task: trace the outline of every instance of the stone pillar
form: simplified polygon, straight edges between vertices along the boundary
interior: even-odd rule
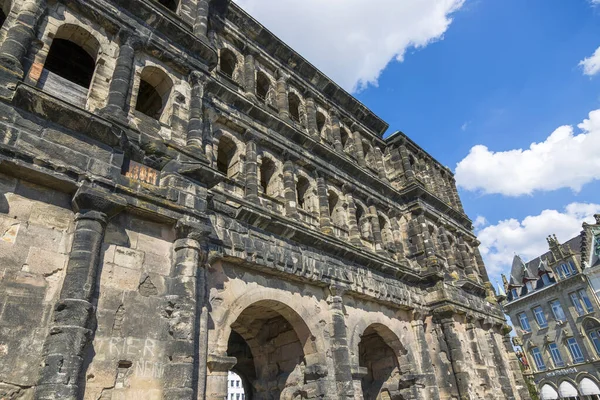
[[[176,230],[178,238],[174,244],[174,256],[172,272],[168,280],[168,298],[170,302],[176,304],[173,321],[170,325],[173,340],[169,347],[169,361],[165,366],[165,380],[164,397],[171,399],[192,399],[195,392],[195,386],[197,381],[199,398],[204,399],[206,376],[206,366],[208,347],[208,302],[205,264],[207,257],[206,239],[210,232],[210,227],[190,218],[184,218],[177,222]],[[198,370],[194,370],[196,359]]]
[[[277,98],[277,105],[280,117],[286,120],[290,118],[289,110],[289,106],[287,86],[287,81],[288,77],[281,69],[278,73],[278,77],[276,86]]]
[[[257,150],[255,141],[251,140],[246,143],[246,158],[245,171],[246,175],[245,190],[246,200],[258,203],[259,200],[258,195],[258,175],[257,154]]]
[[[312,97],[306,97],[306,107],[307,125],[307,129],[310,136],[317,141],[320,141],[320,132],[318,131],[318,127],[316,115],[317,112],[314,100]]]
[[[453,176],[450,176],[449,180],[449,184],[451,189],[451,193],[454,201],[455,206],[459,211],[463,212],[463,206],[458,193],[456,185],[456,182]]]
[[[368,208],[368,213],[369,211],[374,240],[375,246],[376,251],[383,251],[383,240],[378,216],[377,211],[375,206],[371,204]]]
[[[346,197],[346,201],[348,205],[347,212],[347,221],[349,232],[349,239],[351,243],[357,246],[362,246],[361,235],[360,230],[358,226],[359,221],[357,221],[356,214],[356,204],[355,204],[352,192],[353,188],[347,184],[344,185],[344,189]]]
[[[443,306],[433,311],[436,318],[442,329],[444,340],[449,350],[448,354],[452,367],[456,381],[459,398],[461,400],[472,400],[469,391],[470,376],[468,370],[469,366],[466,364],[464,356],[467,350],[462,348],[461,341],[455,326],[455,311],[453,307],[449,306]]]
[[[355,157],[360,167],[366,167],[365,155],[364,152],[362,142],[362,135],[357,131],[355,131],[353,135],[354,135],[355,149]]]
[[[198,36],[202,36],[206,37],[208,32],[208,26],[209,4],[209,0],[197,0],[197,4],[195,21],[193,27],[193,31],[194,35]]]
[[[409,252],[414,255],[414,254],[425,253],[423,237],[421,234],[421,231],[419,223],[417,219],[418,218],[415,214],[408,224],[408,236],[411,240],[409,241],[412,243],[410,247]]]
[[[410,162],[410,159],[408,150],[405,145],[401,145],[399,150],[406,179],[408,183],[409,183],[415,180],[415,173]]]
[[[104,110],[108,113],[119,116],[123,116],[126,112],[126,103],[132,82],[134,67],[135,52],[141,45],[141,40],[131,32],[127,31],[122,31],[120,35],[121,45],[109,89],[109,93],[106,106]]]
[[[294,168],[294,164],[291,160],[287,160],[284,164],[283,169],[284,196],[285,198],[285,210],[287,216],[295,219],[299,218],[297,207],[297,196],[296,189]]]
[[[22,79],[24,75],[24,70],[23,61],[29,49],[42,15],[47,6],[46,0],[25,0],[19,1],[20,7],[11,27],[7,30],[5,38],[0,48],[0,70],[2,74],[7,74],[17,79]],[[14,7],[17,2],[13,1]]]
[[[417,350],[414,354],[419,354],[421,359],[421,374],[423,375],[425,386],[426,384],[425,391],[427,395],[425,399],[438,400],[440,399],[440,395],[435,373],[429,351],[429,345],[427,341],[424,324],[424,320],[421,316],[417,315],[415,319],[411,323],[412,328],[416,338],[417,346]]]
[[[203,103],[204,97],[204,89],[208,79],[208,76],[201,72],[197,71],[192,71],[189,76],[189,82],[192,88],[191,92],[190,111],[190,118],[188,124],[186,146],[200,149],[200,154],[203,154],[204,142],[204,107]]]
[[[440,232],[440,238],[441,244],[443,248],[445,257],[446,257],[447,263],[450,267],[456,264],[456,262],[450,243],[448,239],[448,234],[445,229],[446,228],[441,227],[439,228]]]
[[[34,397],[37,400],[50,400],[59,399],[77,400],[81,392],[79,377],[83,376],[84,358],[95,332],[95,308],[92,302],[98,279],[98,267],[103,238],[108,220],[122,210],[126,205],[126,200],[113,194],[84,186],[78,190],[73,199],[73,206],[77,212],[75,229],[65,277],[59,299],[55,308],[50,330],[45,342],[43,353],[43,366]]]
[[[329,234],[333,234],[333,231],[330,213],[329,210],[328,193],[326,184],[324,176],[317,176],[317,191],[319,206],[320,226],[323,233]]]
[[[254,53],[250,52],[245,55],[244,64],[244,87],[248,95],[252,97],[256,97],[256,71],[255,58]]]
[[[510,331],[513,329],[507,325],[502,326],[502,340],[504,348],[500,351],[504,351],[509,361],[508,360],[509,367],[512,373],[517,391],[514,395],[517,400],[529,398],[529,394],[523,373],[521,372],[519,359],[518,360],[511,342]]]
[[[392,232],[394,239],[396,251],[400,258],[404,258],[404,246],[402,234],[399,222],[398,221],[398,217],[393,217],[391,220],[392,228]]]
[[[375,145],[374,150],[375,160],[379,178],[385,181],[388,181],[384,165],[383,158],[383,154],[380,148],[376,146]]]
[[[494,329],[490,329],[489,334],[489,342],[493,352],[494,364],[497,368],[499,381],[502,391],[506,397],[507,400],[515,400],[516,398],[512,386],[510,376],[511,367],[509,363],[507,363],[505,359],[501,354],[507,350],[504,347],[504,343],[498,343]],[[514,356],[514,350],[511,349],[511,352]]]
[[[330,290],[330,295],[327,301],[329,305],[332,318],[331,341],[331,348],[333,357],[338,398],[341,399],[353,399],[354,392],[350,361],[350,355],[347,337],[347,331],[343,306],[343,292],[338,288],[332,287]]]
[[[228,381],[228,373],[236,364],[238,360],[234,357],[229,357],[225,354],[216,354],[212,353],[208,355],[207,363],[208,371],[205,397],[201,397],[201,400],[205,399],[208,400],[221,400],[227,398],[228,391],[227,387]]]
[[[417,219],[418,219],[418,223],[420,232],[423,238],[424,249],[426,257],[431,257],[435,255],[436,250],[427,226],[425,216],[422,214],[420,214]]]
[[[333,144],[336,151],[343,152],[343,147],[341,138],[340,123],[339,116],[336,110],[332,109],[330,112],[331,124]]]
[[[460,235],[458,239],[458,245],[460,256],[462,260],[465,273],[469,279],[477,281],[477,277],[475,276],[473,266],[463,237]]]

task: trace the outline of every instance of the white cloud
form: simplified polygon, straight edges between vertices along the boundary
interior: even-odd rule
[[[583,67],[583,72],[585,75],[592,76],[600,72],[600,47],[598,47],[594,53],[590,57],[583,59],[585,60],[580,61],[579,66]],[[600,0],[595,0],[595,4],[600,4]]]
[[[480,250],[493,283],[500,280],[500,273],[509,274],[512,261],[515,254],[519,255],[526,261],[536,258],[549,250],[546,237],[552,234],[556,234],[559,241],[563,243],[579,234],[582,229],[581,224],[585,222],[594,223],[593,215],[600,212],[600,204],[584,203],[570,203],[563,211],[553,210],[544,210],[539,215],[528,216],[521,221],[514,219],[503,220],[494,225],[487,226],[476,233],[481,243]]]
[[[485,145],[474,146],[466,157],[456,165],[456,179],[459,186],[470,191],[478,191],[488,194],[500,194],[508,196],[529,195],[536,191],[550,191],[562,188],[570,188],[577,193],[584,185],[600,178],[600,110],[589,112],[589,118],[577,126],[582,132],[575,135],[573,126],[562,126],[555,130],[544,142],[531,144],[528,150],[518,149],[499,152],[490,151]]]
[[[477,229],[481,228],[487,224],[488,222],[486,218],[480,215],[479,216],[478,215],[473,223],[474,228]]]
[[[450,15],[461,7],[465,0],[298,0],[234,0],[243,8],[265,26],[348,91],[360,90],[368,85],[377,85],[378,78],[387,65],[393,60],[402,61],[407,49],[424,47],[433,41],[440,39],[452,21]]]

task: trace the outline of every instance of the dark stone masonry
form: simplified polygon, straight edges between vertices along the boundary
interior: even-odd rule
[[[241,375],[248,399],[528,399],[517,362],[506,337],[509,331],[486,273],[471,224],[460,203],[453,174],[401,132],[382,139],[388,125],[231,2],[219,0],[0,0],[0,273],[0,399],[173,400],[226,398],[228,370]]]

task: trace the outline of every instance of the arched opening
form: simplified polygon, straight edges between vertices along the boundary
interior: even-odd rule
[[[306,355],[314,353],[314,345],[309,329],[299,315],[289,307],[276,301],[259,301],[246,308],[231,326],[231,332],[228,343],[228,356],[237,357],[237,363],[232,371],[239,375],[244,384],[246,399],[296,399],[303,389],[307,379],[304,375]]]
[[[89,89],[95,70],[95,62],[99,48],[99,44],[93,36],[82,28],[72,25],[63,25],[58,30],[53,40],[44,65],[45,70],[51,73],[86,89]]]
[[[289,93],[288,97],[290,118],[294,121],[298,123],[300,123],[300,105],[301,103],[299,98],[296,94],[292,93]]]
[[[261,71],[257,72],[256,85],[256,94],[259,99],[264,102],[266,101],[271,87],[271,81],[267,75]]]
[[[400,354],[393,349],[401,346],[397,336],[386,327],[380,324],[375,324],[370,326],[364,331],[359,344],[359,366],[363,368],[364,374],[361,381],[363,396],[363,400],[403,399],[402,389],[406,389],[400,386],[401,373],[399,359]]]
[[[0,3],[1,4],[0,11],[0,26],[1,28],[4,24],[10,11],[12,5],[12,1],[10,0],[5,0]]]
[[[235,54],[229,49],[224,48],[220,50],[220,71],[230,78],[234,79],[233,78],[237,65],[237,58]]]
[[[219,143],[217,157],[217,169],[226,176],[230,178],[237,172],[237,147],[233,140],[226,136],[222,136],[219,140]]]
[[[349,133],[343,126],[340,131],[341,141],[344,151],[347,151],[347,147],[349,143]]]
[[[563,381],[559,386],[559,390],[558,392],[561,399],[573,400],[577,400],[579,395],[577,389],[574,385],[567,381]]]
[[[162,120],[163,114],[168,101],[173,83],[167,74],[160,68],[152,66],[147,66],[142,70],[135,109],[140,112],[148,116],[157,120]]]
[[[310,186],[308,179],[302,176],[299,176],[296,185],[297,200],[298,208],[308,211],[307,198]]]
[[[371,241],[373,239],[372,228],[371,223],[364,208],[361,204],[356,204],[356,217],[361,237],[364,239]]]
[[[594,318],[588,317],[582,323],[583,328],[587,335],[595,350],[597,355],[600,355],[600,322]]]
[[[383,245],[386,250],[393,250],[394,246],[394,241],[393,234],[391,228],[390,222],[386,218],[379,214],[378,218],[382,236]]]
[[[316,112],[316,117],[317,129],[319,133],[322,133],[324,128],[325,128],[326,122],[326,118],[324,114],[320,112]]]
[[[345,227],[345,219],[343,214],[343,210],[342,203],[338,195],[333,191],[329,191],[328,198],[329,210],[332,223],[336,226],[341,227]]]
[[[551,386],[547,384],[543,385],[540,391],[540,399],[543,400],[556,400],[560,397],[559,396],[558,392]]]
[[[179,3],[179,0],[158,0],[159,3],[168,9],[174,12],[177,12],[178,7]]]
[[[362,142],[364,157],[365,155],[365,161],[367,166],[373,168],[375,168],[374,161],[375,161],[373,155],[372,147],[365,141]]]
[[[600,399],[600,389],[595,381],[589,378],[585,377],[579,382],[578,389],[581,396],[590,396],[586,397],[592,400],[596,400]]]
[[[271,159],[267,157],[263,157],[260,168],[260,185],[263,190],[263,193],[268,196],[274,196],[275,191],[274,184],[274,179],[276,168],[275,163]]]

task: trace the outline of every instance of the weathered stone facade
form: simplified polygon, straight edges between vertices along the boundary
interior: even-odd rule
[[[0,36],[0,399],[224,399],[230,369],[241,375],[249,399],[525,399],[523,384],[507,335],[508,330],[491,288],[471,225],[462,208],[452,174],[401,132],[382,140],[386,124],[236,6],[222,0],[6,0],[1,4],[5,17]]]

